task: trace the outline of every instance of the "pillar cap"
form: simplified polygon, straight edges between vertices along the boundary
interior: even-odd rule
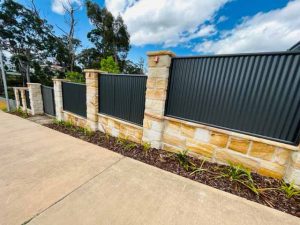
[[[147,52],[147,55],[150,56],[154,56],[169,55],[170,57],[174,57],[176,56],[175,53],[171,52],[173,51],[166,50],[163,50],[159,51],[153,51]]]
[[[41,85],[41,83],[35,83],[27,82],[27,85]]]
[[[87,73],[106,73],[108,72],[100,70],[94,69],[85,69],[84,72]]]
[[[52,78],[53,81],[63,81],[61,82],[65,81],[69,81],[70,80],[57,78]]]

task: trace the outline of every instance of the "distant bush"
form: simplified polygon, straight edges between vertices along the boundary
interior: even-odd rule
[[[85,81],[84,75],[78,72],[72,72],[70,71],[66,73],[66,79],[70,80],[70,81],[78,83],[84,83]]]
[[[101,70],[109,73],[120,73],[120,70],[118,65],[114,60],[112,56],[110,56],[101,60],[100,65]]]

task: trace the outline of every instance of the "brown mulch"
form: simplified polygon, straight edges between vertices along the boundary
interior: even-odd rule
[[[46,125],[45,126],[83,140],[106,148],[123,155],[143,162],[173,173],[190,179],[210,186],[233,194],[284,212],[300,217],[300,195],[287,198],[284,192],[278,189],[265,190],[258,195],[256,194],[244,185],[236,181],[231,181],[226,177],[220,177],[221,172],[228,168],[228,166],[221,165],[214,163],[204,162],[202,167],[205,171],[198,173],[192,173],[192,171],[186,171],[179,163],[174,154],[158,149],[151,149],[147,151],[144,150],[143,146],[132,144],[128,150],[124,144],[120,143],[120,139],[115,138],[98,131],[90,134],[85,134],[84,130],[74,126],[66,126],[54,123]],[[254,182],[258,188],[280,188],[283,181],[276,179],[262,176],[252,172],[252,177]],[[192,157],[188,157],[189,161],[198,167],[202,164],[202,160]]]

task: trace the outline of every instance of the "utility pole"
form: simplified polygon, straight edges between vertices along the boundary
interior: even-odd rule
[[[2,51],[2,47],[0,44],[0,64],[2,76],[3,83],[5,95],[6,100],[7,110],[10,111],[10,108],[9,101],[7,88],[6,77],[4,67],[2,53],[3,55]]]

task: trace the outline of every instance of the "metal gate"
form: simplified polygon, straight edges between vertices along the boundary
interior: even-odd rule
[[[55,108],[54,92],[53,87],[43,86],[42,84],[41,89],[42,93],[43,101],[44,112],[47,114],[54,116],[56,115]]]

